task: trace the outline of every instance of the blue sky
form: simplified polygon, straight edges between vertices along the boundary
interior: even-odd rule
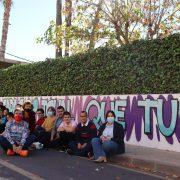
[[[50,21],[54,19],[55,21],[56,9],[56,0],[14,0],[11,12],[10,19],[10,23],[8,35],[7,47],[6,52],[34,61],[41,61],[48,57],[55,57],[55,50],[54,46],[50,46],[42,44],[36,44],[36,38],[41,36],[45,32],[48,27]],[[0,38],[2,33],[3,6],[1,4],[0,9]],[[5,57],[12,59],[17,59],[7,55]]]

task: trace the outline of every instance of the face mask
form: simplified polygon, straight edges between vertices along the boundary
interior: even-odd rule
[[[113,123],[115,119],[114,117],[107,117],[107,122],[109,123]]]
[[[15,115],[14,118],[16,122],[20,122],[22,120],[22,116],[20,115]]]
[[[51,111],[48,111],[47,114],[47,116],[53,116],[55,114]]]
[[[31,112],[31,109],[25,109],[26,112]]]

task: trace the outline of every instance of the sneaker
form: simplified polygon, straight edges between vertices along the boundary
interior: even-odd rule
[[[71,149],[67,149],[66,152],[67,154],[72,155],[74,154],[72,150]]]
[[[7,151],[7,155],[10,156],[16,155],[15,154],[15,152],[13,150],[9,149]]]
[[[20,156],[23,157],[27,157],[28,155],[28,150],[21,150],[19,153]]]
[[[94,160],[95,159],[93,154],[90,152],[87,154],[89,160]]]

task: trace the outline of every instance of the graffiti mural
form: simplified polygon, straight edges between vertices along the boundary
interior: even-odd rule
[[[97,128],[105,121],[105,115],[108,110],[113,110],[116,115],[116,121],[122,124],[124,128],[126,133],[125,138],[126,143],[143,146],[180,152],[180,109],[179,105],[180,99],[180,94],[164,94],[162,95],[118,95],[86,96],[60,96],[38,97],[4,97],[0,98],[4,105],[10,109],[10,111],[14,111],[15,106],[17,103],[22,104],[26,101],[31,101],[34,106],[34,110],[40,107],[44,108],[45,112],[47,111],[48,107],[52,106],[56,107],[62,105],[66,110],[71,112],[73,118],[78,122],[80,113],[83,110],[87,111],[90,120],[94,122]]]

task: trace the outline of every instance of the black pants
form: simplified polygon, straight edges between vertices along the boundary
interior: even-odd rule
[[[45,146],[43,147],[48,147],[49,141],[50,143],[51,136],[51,132],[43,132],[40,137],[38,137],[37,141],[43,144]]]
[[[90,153],[92,154],[93,150],[92,151],[92,146],[90,142],[88,142],[86,146],[82,149],[78,149],[77,146],[77,142],[76,141],[72,141],[69,143],[69,147],[73,152],[76,156],[80,156],[87,157],[89,152]]]
[[[0,135],[0,146],[4,149],[2,150],[8,151],[6,150],[11,149],[12,151],[13,147],[12,144],[6,139],[8,138],[3,137],[5,136]],[[33,135],[29,135],[28,138],[27,138],[25,143],[23,147],[21,148],[24,150],[28,150],[28,149],[34,141],[34,136]]]
[[[75,137],[75,134],[73,133],[71,133],[63,131],[64,132],[60,132],[59,134],[59,138],[55,139],[56,140],[50,141],[50,142],[48,146],[48,147],[53,148],[60,148],[67,149],[68,147],[69,142],[73,141]]]
[[[0,133],[3,133],[5,129],[6,124],[0,124]]]

